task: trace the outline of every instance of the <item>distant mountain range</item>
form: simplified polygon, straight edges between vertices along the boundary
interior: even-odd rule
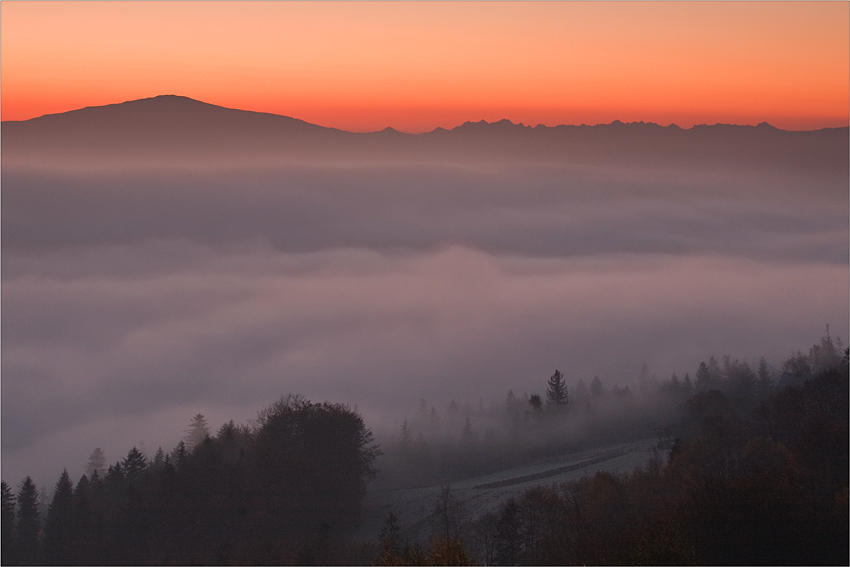
[[[803,132],[779,130],[764,122],[758,126],[702,125],[687,129],[640,122],[580,126],[530,127],[504,120],[496,122],[467,122],[450,130],[439,128],[424,134],[405,134],[390,128],[374,133],[355,133],[319,126],[286,116],[226,108],[175,95],[162,96],[42,116],[27,121],[2,121],[2,159],[4,165],[75,165],[79,166],[215,164],[219,165],[303,163],[337,161],[466,163],[470,162],[603,163],[643,164],[648,166],[681,165],[770,165],[780,168],[824,168],[847,172],[848,163],[848,127]]]

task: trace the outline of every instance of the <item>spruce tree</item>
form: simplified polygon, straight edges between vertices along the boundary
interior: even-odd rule
[[[176,469],[182,468],[185,464],[187,457],[187,452],[185,444],[181,439],[173,451],[171,460],[173,465]]]
[[[145,474],[147,465],[146,459],[143,454],[134,446],[128,453],[122,463],[122,468],[124,472],[126,480],[130,482],[137,482],[141,480]]]
[[[72,514],[73,518],[71,560],[77,564],[93,564],[98,556],[97,549],[104,544],[99,522],[95,520],[95,515],[98,508],[98,493],[103,484],[96,471],[90,480],[85,474],[81,477],[74,490],[72,502]]]
[[[18,519],[15,542],[15,560],[21,564],[35,564],[39,557],[39,533],[41,526],[41,520],[38,508],[39,492],[31,478],[27,476],[20,488],[17,495],[17,515]]]
[[[151,470],[157,472],[161,471],[164,465],[165,454],[160,446],[156,452],[153,460],[150,465]]]
[[[566,406],[568,399],[568,390],[562,373],[556,369],[553,375],[549,378],[547,391],[546,394],[548,403],[557,407],[561,407]]]
[[[45,560],[51,564],[63,564],[72,563],[70,555],[73,536],[72,532],[73,522],[73,512],[72,508],[73,494],[73,485],[67,470],[63,470],[55,487],[53,498],[49,506],[45,526]]]
[[[700,363],[700,364],[695,374],[696,382],[696,389],[701,392],[709,390],[712,380],[708,367],[704,361]]]
[[[2,518],[0,518],[0,527],[2,527],[2,539],[0,542],[0,553],[2,553],[0,560],[4,564],[9,564],[12,559],[12,538],[15,526],[15,499],[8,484],[2,480]]]
[[[200,446],[209,435],[209,429],[207,425],[206,417],[199,413],[192,418],[189,429],[185,438],[186,447],[190,452]]]

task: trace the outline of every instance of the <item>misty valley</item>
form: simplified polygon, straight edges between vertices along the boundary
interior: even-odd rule
[[[641,122],[552,127],[480,121],[416,135],[391,130],[355,134],[274,115],[229,109],[171,95],[2,123],[2,560],[3,564],[848,564],[848,378],[850,211],[847,127],[800,132],[758,126],[706,125],[683,128]]]
[[[347,404],[313,403],[300,396],[287,395],[266,408],[247,424],[226,423],[213,432],[202,413],[191,418],[184,438],[169,452],[160,448],[149,458],[135,447],[110,466],[101,447],[91,453],[84,473],[75,484],[64,469],[51,492],[41,493],[28,475],[15,492],[3,481],[3,564],[370,564],[377,565],[702,564],[841,564],[848,555],[848,359],[850,351],[827,334],[805,354],[799,351],[775,369],[762,357],[756,370],[729,356],[700,363],[695,372],[660,380],[644,368],[635,388],[607,388],[598,377],[570,385],[558,369],[534,394],[508,392],[506,399],[476,406],[451,402],[443,412],[421,400],[418,410],[397,429],[375,438],[360,415]]]

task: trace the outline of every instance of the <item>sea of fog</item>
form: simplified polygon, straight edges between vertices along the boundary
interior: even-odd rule
[[[110,463],[121,459],[134,444],[151,456],[158,446],[170,451],[184,434],[193,415],[203,412],[214,430],[229,419],[245,423],[282,394],[299,393],[314,401],[341,401],[356,406],[373,429],[390,428],[415,411],[421,397],[434,406],[503,400],[507,391],[541,393],[555,368],[564,372],[569,384],[598,375],[608,387],[635,382],[644,363],[660,379],[695,371],[700,361],[728,354],[756,365],[761,354],[773,365],[818,341],[828,323],[833,337],[848,340],[848,175],[747,170],[687,170],[560,165],[484,166],[378,164],[323,167],[59,170],[2,169],[2,477],[14,487],[29,473],[40,486],[54,484],[64,466],[77,480],[93,448],[102,446]]]

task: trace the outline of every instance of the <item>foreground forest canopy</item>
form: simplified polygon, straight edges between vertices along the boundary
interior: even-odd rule
[[[345,404],[313,403],[297,396],[284,397],[264,410],[248,425],[225,424],[211,435],[203,415],[193,417],[188,435],[169,454],[160,449],[151,459],[135,448],[105,470],[103,451],[93,451],[88,472],[75,483],[64,470],[48,498],[27,476],[16,489],[2,483],[2,560],[4,564],[597,564],[846,564],[848,560],[848,350],[827,335],[806,354],[798,352],[775,370],[762,359],[757,369],[728,357],[701,363],[694,374],[660,380],[646,374],[635,388],[608,388],[598,379],[569,388],[561,371],[541,381],[541,393],[508,396],[504,403],[479,408],[451,406],[443,415],[426,405],[379,449],[360,415]],[[448,482],[536,457],[643,436],[655,432],[660,450],[645,465],[624,476],[602,472],[569,484],[533,487],[476,518],[453,493]],[[445,483],[432,509],[430,538],[414,538],[391,510],[376,541],[359,541],[352,535],[360,519],[368,482],[373,479],[388,486],[406,487]]]

